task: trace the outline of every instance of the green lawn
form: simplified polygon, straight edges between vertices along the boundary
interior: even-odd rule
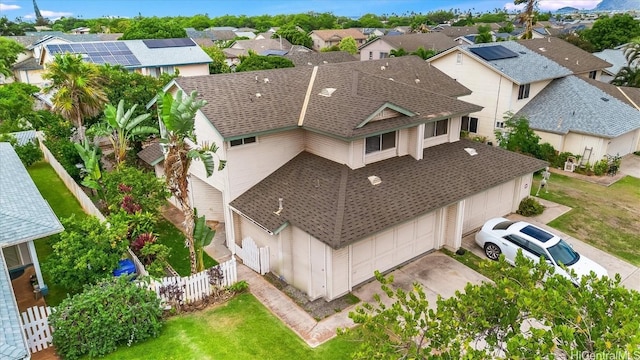
[[[348,337],[339,336],[313,350],[270,312],[251,294],[246,293],[237,296],[225,304],[195,313],[177,316],[167,320],[160,337],[129,347],[123,347],[103,358],[107,360],[124,359],[235,359],[303,359],[307,360],[320,359],[348,359],[351,352],[357,345]]]
[[[158,236],[158,243],[168,246],[171,250],[171,254],[169,262],[174,269],[182,276],[190,276],[190,267],[189,252],[187,247],[185,247],[185,235],[171,223],[163,218],[157,223],[156,232]],[[206,253],[203,255],[205,268],[209,268],[218,264],[217,262]]]
[[[82,217],[87,216],[78,202],[72,194],[68,190],[57,174],[49,164],[45,162],[40,162],[33,165],[27,169],[35,184],[45,200],[47,201],[58,218],[65,218],[75,214],[76,217]],[[49,294],[45,297],[46,301],[49,306],[57,306],[66,296],[67,290],[52,283],[46,273],[43,273],[44,282],[49,286]],[[39,239],[34,242],[40,263],[44,263],[52,251],[51,244],[56,234],[47,238]]]
[[[548,193],[541,192],[539,197],[571,207],[572,210],[549,223],[549,225],[571,236],[584,241],[609,253],[617,256],[635,265],[640,265],[640,211],[640,179],[627,176],[608,187],[553,173],[549,182]],[[532,194],[537,190],[540,176],[536,176],[532,188]]]

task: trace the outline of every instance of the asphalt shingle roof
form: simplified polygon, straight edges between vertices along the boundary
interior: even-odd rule
[[[146,163],[152,166],[154,166],[164,159],[164,153],[162,147],[159,142],[154,142],[139,152],[138,151],[137,156],[143,160]]]
[[[598,87],[591,84],[578,76],[571,76],[555,80],[544,89],[517,113],[516,116],[525,115],[529,120],[531,128],[561,134],[575,132],[594,135],[607,138],[613,138],[634,130],[640,128],[640,112],[635,108],[603,91]]]
[[[38,70],[43,69],[43,66],[39,64],[39,63],[38,59],[31,57],[21,62],[17,63],[13,66],[13,70]]]
[[[388,36],[383,36],[374,41],[382,41],[387,43],[396,49],[403,49],[410,53],[415,51],[421,47],[427,50],[435,50],[438,52],[443,51],[458,45],[456,41],[442,33],[438,32],[432,33],[421,33],[400,35]]]
[[[611,64],[576,46],[558,38],[550,38],[519,40],[518,43],[526,47],[530,50],[542,55],[577,74],[608,68]]]
[[[298,51],[291,49],[286,55],[285,57],[292,61],[295,66],[302,66],[321,65],[329,63],[338,63],[354,61],[359,61],[359,59],[347,52],[342,51],[322,52],[302,51]]]
[[[0,143],[0,195],[0,230],[0,247],[22,243],[64,231],[62,225],[47,203],[42,197],[17,155],[9,143]]]
[[[614,76],[624,67],[627,65],[627,60],[625,56],[624,49],[605,49],[600,52],[593,53],[593,55],[611,64],[611,66],[605,69],[609,73]]]
[[[598,88],[606,93],[631,106],[635,108],[640,106],[640,88],[621,86],[617,86],[607,83],[593,79],[587,78],[581,78],[586,82]]]
[[[4,262],[4,256],[0,248],[0,359],[15,360],[27,358],[29,351],[23,337],[21,322],[19,316],[19,311],[16,304],[10,278]]]
[[[348,37],[353,37],[355,40],[362,39],[360,40],[368,38],[358,30],[351,28],[349,29],[333,29],[313,30],[311,33],[315,34],[323,40],[325,41],[332,40],[339,40]]]
[[[416,56],[407,56],[395,58],[362,62],[349,62],[319,66],[304,119],[303,127],[345,138],[354,138],[436,119],[479,111],[481,107],[458,100],[454,97],[471,93],[468,89]],[[312,77],[313,67],[291,68],[183,78],[176,79],[176,83],[187,93],[197,90],[201,97],[209,102],[201,110],[226,140],[267,131],[297,127],[308,86]],[[358,128],[361,123],[387,103],[403,108],[419,115],[412,117],[401,117]],[[336,88],[329,98],[318,94],[325,88]]]
[[[335,249],[341,248],[421,215],[425,214],[521,176],[544,168],[547,164],[540,160],[468,140],[461,140],[424,149],[424,160],[417,160],[409,155],[377,162],[355,170],[322,157],[303,152],[233,201],[230,205],[274,233],[288,223],[298,227]],[[383,183],[374,186],[367,180],[370,175],[379,176]],[[283,209],[279,216],[274,214],[279,205],[278,198],[283,198]],[[467,147],[475,148],[478,154],[472,157],[465,151]]]
[[[479,61],[487,64],[508,77],[512,79],[519,85],[545,80],[560,78],[572,74],[572,71],[558,64],[554,61],[531,50],[517,42],[513,41],[506,41],[497,43],[489,43],[469,45],[461,45],[460,48],[464,50]],[[516,53],[517,57],[488,61],[472,53],[470,49],[489,46],[502,46]]]

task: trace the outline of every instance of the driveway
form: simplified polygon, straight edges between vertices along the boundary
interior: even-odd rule
[[[483,282],[489,282],[489,279],[448,256],[440,252],[434,252],[421,257],[389,273],[394,277],[394,286],[402,288],[407,291],[411,290],[414,282],[421,283],[431,307],[435,307],[437,296],[440,295],[446,299],[454,295],[456,291],[463,291],[467,283],[479,284]],[[377,281],[373,281],[354,289],[353,293],[363,301],[369,302],[373,302],[373,294],[383,294],[380,285]],[[388,300],[387,296],[382,296],[382,298]]]
[[[572,245],[575,250],[602,265],[608,272],[612,278],[616,273],[621,275],[622,280],[621,284],[630,289],[640,291],[640,268],[579,240],[565,234],[557,230],[539,222],[531,218],[526,218],[516,214],[513,214],[506,217],[512,220],[524,220],[558,235]],[[468,235],[463,238],[463,247],[471,251],[482,258],[487,258],[483,250],[475,242],[475,232]]]
[[[629,175],[633,177],[640,178],[640,156],[632,154],[628,154],[622,158],[620,169],[620,172],[624,174]]]

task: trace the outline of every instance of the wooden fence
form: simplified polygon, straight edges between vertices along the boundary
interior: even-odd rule
[[[48,317],[52,311],[51,307],[37,306],[26,309],[27,311],[21,313],[23,327],[27,340],[28,345],[32,353],[40,351],[49,347],[52,341],[52,328],[48,322]]]
[[[79,202],[84,211],[89,214],[95,216],[102,221],[106,220],[104,216],[94,204],[92,201],[75,181],[67,172],[52,154],[48,148],[44,144],[44,137],[42,132],[37,132],[37,137],[39,141],[40,148],[43,153],[45,161],[49,163],[69,190]]]
[[[200,300],[212,294],[215,285],[224,288],[232,285],[237,282],[237,272],[236,261],[233,256],[230,260],[215,266],[221,270],[222,276],[219,283],[215,284],[215,279],[212,280],[209,275],[209,269],[203,271],[199,273],[186,277],[167,277],[151,281],[148,285],[148,288],[156,293],[164,305],[170,304],[171,300],[165,295],[161,293],[161,289],[168,285],[177,285],[183,292],[182,303],[192,303]]]
[[[258,247],[254,240],[250,237],[245,237],[242,241],[242,247],[236,245],[236,253],[242,260],[245,265],[262,275],[264,275],[270,271],[270,262],[269,247]]]

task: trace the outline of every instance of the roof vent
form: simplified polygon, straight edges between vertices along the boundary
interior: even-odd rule
[[[314,65],[310,62],[308,62],[307,65],[311,66]]]
[[[388,78],[388,80],[392,81],[396,81],[392,78]]]
[[[318,95],[326,97],[331,97],[331,96],[336,90],[336,88],[323,88],[319,94]]]
[[[259,81],[258,76],[255,76],[255,82],[258,83]]]
[[[266,85],[267,84],[270,82],[268,78],[264,78],[263,81]]]
[[[548,50],[544,47],[540,47],[539,49],[541,52],[545,52]]]
[[[381,66],[380,70],[381,69],[383,71],[387,68],[385,66]]]
[[[279,205],[278,210],[273,212],[274,214],[279,216],[283,209],[283,198],[279,198],[278,201],[279,201]]]
[[[601,99],[606,102],[610,101],[609,100],[608,98],[602,97]]]
[[[328,64],[328,61],[324,60],[323,59],[323,64]]]
[[[528,54],[524,51],[519,51],[520,54]]]
[[[255,94],[256,98],[261,98],[262,96],[262,94],[261,93],[257,93]]]
[[[420,83],[420,79],[417,78],[414,80],[416,84],[419,84]]]
[[[471,148],[464,148],[464,149],[470,156],[474,156],[478,154],[476,150],[477,149]]]
[[[379,185],[382,181],[378,176],[372,175],[373,176],[369,176],[368,179],[372,185]]]

